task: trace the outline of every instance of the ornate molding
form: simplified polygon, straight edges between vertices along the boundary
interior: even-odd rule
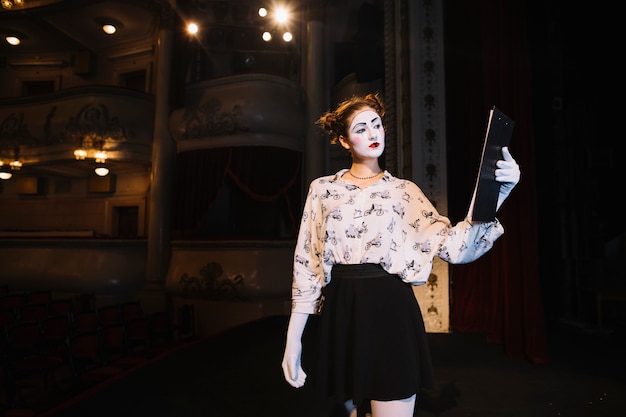
[[[228,110],[222,110],[222,100],[211,98],[197,106],[185,108],[182,120],[184,132],[180,135],[180,140],[195,139],[205,137],[225,135],[231,135],[249,131],[249,128],[240,120],[243,114],[242,105],[234,105]]]
[[[152,96],[117,88],[80,88],[70,91],[63,91],[45,96],[38,96],[36,101],[32,98],[9,99],[0,101],[0,146],[1,156],[7,157],[6,152],[19,146],[21,158],[24,164],[28,164],[66,160],[72,160],[74,148],[81,145],[95,149],[102,146],[104,150],[118,152],[115,157],[123,159],[124,154],[132,155],[132,158],[150,162],[152,142],[152,122],[154,115],[154,100]]]

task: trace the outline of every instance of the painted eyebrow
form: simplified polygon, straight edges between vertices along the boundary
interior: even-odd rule
[[[355,124],[353,128],[360,127],[358,126],[363,126],[367,123],[362,122],[360,123]],[[380,117],[376,117],[374,118],[369,122],[372,123],[376,121],[381,119],[380,118]]]

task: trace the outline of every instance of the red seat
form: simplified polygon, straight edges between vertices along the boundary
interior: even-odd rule
[[[98,321],[98,316],[96,311],[77,311],[72,313],[71,312],[72,324],[72,331],[75,333],[93,332],[97,331],[99,326]]]
[[[0,308],[13,308],[18,307],[22,305],[26,302],[25,298],[23,294],[7,294],[0,297]]]
[[[15,308],[0,308],[0,329],[4,329],[16,323],[18,318],[18,316]]]
[[[137,354],[146,357],[151,357],[158,353],[158,349],[154,349],[151,338],[150,325],[151,327],[151,321],[149,317],[138,317],[133,319],[132,319],[125,322],[126,334],[128,350],[132,354]]]
[[[84,293],[73,297],[74,306],[73,311],[92,311],[96,309],[95,300],[95,294],[91,293]]]
[[[38,303],[32,304],[28,303],[17,307],[18,317],[19,321],[37,321],[42,320],[48,316],[48,303]]]
[[[47,387],[56,369],[62,364],[63,360],[54,355],[49,355],[44,346],[41,324],[37,322],[19,322],[6,330],[7,352],[7,384],[12,388],[8,391],[18,396],[22,389],[40,386]],[[10,399],[14,401],[15,397]]]
[[[127,369],[142,365],[147,362],[147,358],[136,354],[130,348],[128,341],[125,326],[121,324],[112,324],[104,326],[100,329],[101,344],[104,357],[106,364]]]
[[[0,296],[3,296],[9,293],[10,291],[10,290],[8,285],[0,285]]]
[[[48,311],[49,315],[53,316],[63,314],[71,313],[74,309],[74,305],[72,299],[57,299],[51,300],[48,304]]]
[[[70,339],[68,345],[72,374],[73,383],[77,389],[84,389],[119,375],[124,372],[124,368],[117,366],[107,364],[102,349],[99,331],[90,331],[73,335]]]
[[[32,291],[24,295],[26,304],[46,304],[52,300],[52,294],[50,290],[35,290],[37,291]]]
[[[54,355],[58,357],[67,365],[69,365],[69,359],[68,344],[72,329],[71,317],[68,312],[67,314],[55,315],[50,316],[41,321],[44,349],[50,355]]]
[[[122,324],[122,317],[120,309],[118,305],[109,305],[107,306],[103,306],[97,309],[98,318],[98,322],[100,326],[105,326],[113,324]]]
[[[128,321],[137,318],[143,317],[144,313],[140,302],[138,301],[132,301],[128,302],[120,303],[119,308],[121,316],[124,321]]]

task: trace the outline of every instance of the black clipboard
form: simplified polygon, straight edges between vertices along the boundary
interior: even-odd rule
[[[495,180],[496,162],[502,158],[502,147],[508,146],[510,142],[515,124],[513,120],[495,106],[490,110],[485,139],[483,145],[480,167],[470,207],[470,214],[472,221],[478,221],[489,222],[495,219],[498,197],[500,189],[500,183]]]

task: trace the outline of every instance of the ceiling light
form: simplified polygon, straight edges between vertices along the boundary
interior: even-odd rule
[[[262,33],[262,39],[267,42],[269,42],[272,38],[272,36],[270,32],[266,31]]]
[[[97,163],[95,168],[94,171],[97,175],[103,177],[109,174],[110,170],[108,169],[104,163]]]
[[[261,17],[266,17],[268,13],[266,8],[262,7],[261,6],[258,10],[258,15]]]
[[[199,29],[198,25],[195,23],[190,23],[187,25],[187,29],[188,33],[193,35],[197,34],[197,33]]]
[[[16,36],[10,35],[6,35],[5,38],[6,42],[13,46],[16,46],[20,44],[21,42],[20,38]]]
[[[7,180],[11,178],[12,176],[13,175],[9,166],[5,165],[0,161],[0,179],[3,180]]]
[[[289,32],[285,32],[282,37],[285,42],[289,42],[292,41],[293,37],[291,33]]]
[[[289,12],[284,8],[278,8],[275,12],[274,18],[276,22],[281,23],[286,23],[289,19]]]
[[[110,24],[104,24],[102,27],[103,30],[106,34],[110,35],[114,34],[117,30],[116,26],[112,24],[108,23]]]
[[[101,27],[104,33],[108,35],[112,35],[116,33],[116,32],[124,27],[123,23],[116,19],[109,17],[105,16],[101,16],[94,19],[97,25]]]

